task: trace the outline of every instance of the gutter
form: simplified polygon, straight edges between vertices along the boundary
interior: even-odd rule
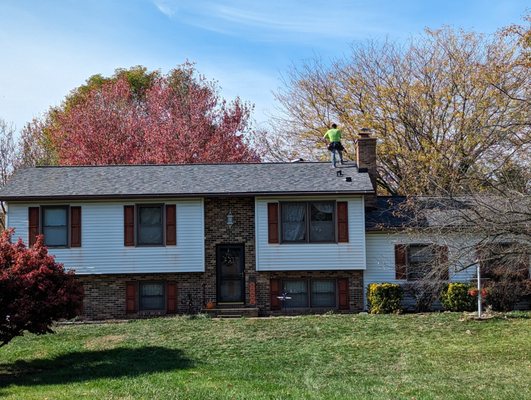
[[[203,193],[163,193],[141,194],[113,194],[91,195],[53,195],[31,196],[4,196],[0,198],[0,201],[28,201],[51,200],[94,200],[117,199],[135,199],[158,198],[178,198],[201,197],[242,197],[271,196],[284,197],[296,195],[316,196],[331,195],[364,195],[375,194],[374,190],[359,191],[317,191],[265,192],[225,192]]]

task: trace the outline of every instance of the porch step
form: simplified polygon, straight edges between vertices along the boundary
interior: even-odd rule
[[[253,317],[257,317],[259,314],[259,309],[255,307],[237,307],[229,308],[225,306],[221,307],[211,309],[202,309],[202,312],[206,313],[213,317],[224,318],[230,318]]]
[[[217,303],[216,308],[217,309],[241,309],[246,308],[245,304],[242,302],[236,302],[232,303]]]

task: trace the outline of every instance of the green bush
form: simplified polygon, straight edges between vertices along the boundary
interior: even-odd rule
[[[441,303],[446,310],[453,311],[473,311],[475,308],[477,298],[469,294],[469,291],[474,288],[468,284],[455,282],[457,283],[448,283],[441,293],[440,298]]]
[[[369,307],[369,312],[373,314],[397,313],[401,311],[401,302],[403,295],[403,290],[401,286],[397,284],[385,283],[378,284],[374,283],[369,285],[367,295]]]

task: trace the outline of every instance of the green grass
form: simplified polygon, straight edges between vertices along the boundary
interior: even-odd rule
[[[482,321],[460,321],[461,315],[454,313],[421,315],[332,315],[286,318],[219,320],[180,317],[137,321],[119,324],[60,326],[55,335],[19,337],[0,350],[0,397],[10,399],[328,399],[531,399],[531,320],[528,313],[514,314],[513,318]]]

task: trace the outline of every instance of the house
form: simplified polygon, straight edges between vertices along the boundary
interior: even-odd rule
[[[415,278],[415,267],[424,244],[434,242],[433,238],[412,238],[402,234],[393,234],[376,226],[381,222],[391,225],[386,198],[378,198],[374,190],[376,169],[376,140],[365,133],[358,139],[357,160],[337,169],[330,168],[330,164],[305,162],[285,163],[37,167],[20,170],[0,192],[0,199],[7,204],[7,225],[14,228],[16,236],[31,244],[38,234],[42,234],[51,254],[68,268],[74,268],[85,289],[84,317],[91,319],[118,318],[189,312],[212,306],[219,312],[249,315],[332,311],[353,312],[365,310],[365,288],[370,282],[401,282]],[[451,267],[448,279],[467,280],[474,276],[470,269],[453,274]],[[449,250],[441,245],[442,253]]]

